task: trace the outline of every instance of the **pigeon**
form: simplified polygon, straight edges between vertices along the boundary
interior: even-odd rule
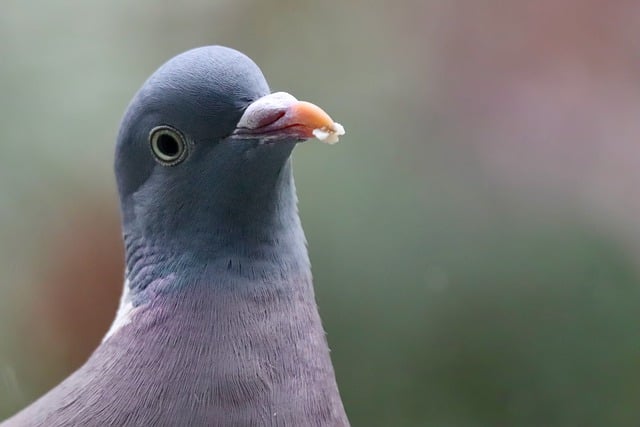
[[[124,289],[116,317],[106,336],[84,365],[35,402],[1,424],[3,426],[348,426],[349,422],[342,403],[315,298],[305,236],[300,222],[290,156],[296,144],[314,137],[334,143],[345,130],[318,107],[284,92],[272,93],[259,67],[249,58],[236,50],[218,45],[191,49],[169,60],[148,78],[126,109],[117,137],[114,167],[119,195],[125,253]]]

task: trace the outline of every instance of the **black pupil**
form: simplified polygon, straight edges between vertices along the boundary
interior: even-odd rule
[[[180,151],[180,147],[178,141],[172,136],[168,134],[162,134],[158,136],[157,143],[157,147],[160,152],[165,155],[169,157],[174,157],[178,155]]]

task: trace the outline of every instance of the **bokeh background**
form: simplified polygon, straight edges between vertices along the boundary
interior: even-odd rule
[[[639,426],[640,418],[640,2],[620,0],[461,1],[214,1],[164,2],[4,0],[0,18],[0,419],[20,409],[79,366],[99,341],[113,318],[122,281],[122,255],[112,163],[113,144],[120,117],[134,92],[156,67],[177,53],[202,44],[225,44],[244,51],[260,65],[274,90],[285,90],[321,105],[348,130],[338,146],[309,143],[296,149],[294,162],[303,220],[310,245],[317,293],[346,409],[354,426]]]

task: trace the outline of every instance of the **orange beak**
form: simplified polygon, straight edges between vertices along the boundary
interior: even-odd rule
[[[291,95],[284,92],[277,92],[261,98],[249,105],[241,118],[233,135],[234,137],[269,140],[288,139],[304,140],[315,137],[329,143],[337,142],[339,136],[344,134],[344,128],[339,124],[333,121],[326,112],[314,104],[303,101],[299,101]]]

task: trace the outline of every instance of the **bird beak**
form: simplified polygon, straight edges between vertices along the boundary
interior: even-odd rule
[[[240,119],[232,137],[246,139],[259,139],[267,142],[282,139],[290,139],[305,140],[315,137],[324,142],[331,143],[337,142],[339,136],[345,133],[344,129],[340,124],[333,121],[329,115],[316,105],[303,101],[299,101],[290,94],[283,92],[278,92],[260,98],[249,105]]]

